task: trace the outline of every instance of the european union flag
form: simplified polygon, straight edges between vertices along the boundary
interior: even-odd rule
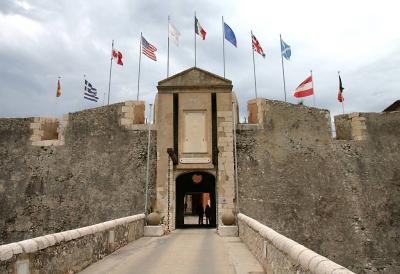
[[[281,53],[284,58],[285,56],[285,59],[290,60],[291,54],[291,47],[287,44],[281,39]]]
[[[224,33],[225,39],[232,43],[236,48],[237,46],[237,44],[235,35],[232,29],[224,22]]]

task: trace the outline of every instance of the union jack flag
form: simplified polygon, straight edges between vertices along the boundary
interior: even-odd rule
[[[256,37],[252,34],[251,33],[252,37],[252,46],[253,50],[260,54],[264,59],[265,57],[265,55],[261,46],[259,42]]]
[[[142,50],[143,54],[144,54],[151,59],[155,61],[157,61],[155,53],[156,50],[157,52],[157,48],[151,44],[142,36]]]

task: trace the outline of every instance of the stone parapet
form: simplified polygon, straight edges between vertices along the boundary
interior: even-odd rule
[[[145,102],[143,101],[126,101],[122,107],[121,106],[122,116],[120,120],[120,124],[129,130],[142,130],[144,129],[145,115]]]
[[[0,273],[19,273],[23,270],[27,273],[75,273],[83,269],[123,246],[143,236],[145,215],[139,214],[131,216],[117,219],[81,228],[43,236],[0,246]]]
[[[68,124],[68,115],[64,115],[62,119],[52,118],[39,117],[35,117],[33,121],[30,125],[30,129],[32,130],[32,134],[30,138],[31,144],[34,146],[59,146],[65,144],[65,130]]]
[[[243,214],[238,214],[239,226],[239,236],[258,260],[261,264],[267,273],[303,273],[326,274],[349,274],[354,273],[342,266],[335,263],[327,258],[320,255],[290,239],[282,235],[270,228]]]
[[[360,112],[357,112],[344,115],[339,115],[335,117],[336,139],[341,140],[351,140],[362,141],[367,140],[367,132],[366,119]]]

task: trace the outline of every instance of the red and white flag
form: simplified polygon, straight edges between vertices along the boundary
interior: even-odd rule
[[[123,65],[122,59],[123,57],[121,52],[114,49],[112,51],[112,58],[118,63],[116,64]]]
[[[202,40],[205,40],[206,34],[206,32],[199,22],[196,16],[195,19],[195,33],[200,36],[201,36]]]
[[[312,76],[310,76],[305,80],[298,86],[293,94],[294,97],[299,98],[305,97],[308,96],[313,95],[313,83]]]

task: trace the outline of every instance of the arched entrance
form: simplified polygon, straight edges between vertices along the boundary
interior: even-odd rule
[[[215,178],[212,174],[205,172],[190,172],[178,176],[176,180],[176,228],[199,227],[216,227],[216,211]],[[206,219],[204,214],[204,225],[198,225],[198,211],[200,206],[206,207],[208,203],[210,207],[210,224],[206,226]],[[196,222],[188,222],[189,218],[189,217]]]

